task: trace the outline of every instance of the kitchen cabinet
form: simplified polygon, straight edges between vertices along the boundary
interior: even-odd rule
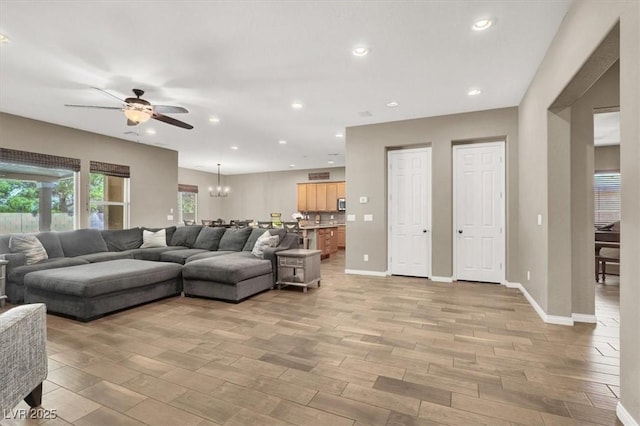
[[[327,211],[337,211],[337,183],[331,182],[326,184],[326,203]]]
[[[307,207],[306,211],[310,211],[313,212],[318,211],[317,206],[317,189],[316,184],[307,184],[307,188],[306,190],[307,194],[306,198],[307,202]]]
[[[337,253],[338,249],[338,228],[331,228],[329,229],[330,233],[330,242],[329,251],[332,255],[333,254]]]
[[[312,183],[297,183],[297,209],[301,212],[334,212],[338,211],[337,206],[337,202],[338,198],[345,198],[345,181],[340,182]]]
[[[346,182],[342,181],[343,182],[337,182],[337,198],[346,198]]]
[[[297,211],[299,212],[303,212],[308,211],[307,206],[307,184],[305,184],[299,183],[301,184],[297,184]]]
[[[316,187],[316,205],[317,211],[322,212],[328,211],[327,200],[327,183],[319,183],[315,185]]]
[[[346,227],[344,226],[340,226],[337,230],[337,247],[339,248],[343,248],[343,250],[346,246]]]

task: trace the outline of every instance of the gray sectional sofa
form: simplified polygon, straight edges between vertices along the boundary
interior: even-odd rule
[[[28,264],[26,254],[12,251],[9,246],[10,235],[0,235],[0,256],[9,261],[6,273],[6,287],[8,299],[11,303],[34,302],[46,302],[50,311],[69,315],[85,320],[119,309],[182,293],[182,270],[187,267],[199,272],[199,287],[203,285],[201,278],[211,276],[211,285],[224,286],[225,291],[197,292],[188,295],[221,298],[236,302],[255,293],[272,287],[276,279],[276,252],[298,247],[298,236],[281,229],[268,230],[278,237],[278,246],[264,249],[263,258],[254,256],[252,252],[256,241],[266,230],[254,228],[234,229],[193,226],[165,228],[166,247],[142,248],[144,228],[104,231],[89,229],[61,232],[43,232],[35,235],[46,251],[47,259]],[[234,286],[250,278],[253,285],[246,291],[230,292],[228,286]],[[179,268],[162,268],[153,262],[180,265]],[[201,272],[210,264],[211,274]],[[254,276],[248,276],[246,271],[253,271]],[[147,229],[154,232],[160,229]]]

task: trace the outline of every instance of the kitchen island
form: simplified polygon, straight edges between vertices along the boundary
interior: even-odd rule
[[[344,233],[344,224],[334,223],[336,224],[313,224],[301,225],[300,227],[304,241],[304,248],[312,250],[320,250],[322,253],[321,258],[327,258],[332,254],[337,252],[339,247],[339,231],[341,228]],[[344,238],[342,238],[342,244],[344,242]]]

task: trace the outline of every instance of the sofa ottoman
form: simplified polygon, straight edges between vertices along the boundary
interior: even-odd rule
[[[45,303],[49,312],[71,316],[81,321],[89,321],[100,317],[105,314],[151,301],[180,294],[182,290],[181,270],[182,266],[178,264],[129,259],[122,259],[56,269],[31,272],[25,276],[25,303]]]
[[[223,256],[208,258],[189,262],[182,268],[184,291],[185,297],[197,296],[231,301],[236,303],[265,290],[271,289],[273,285],[272,265],[270,261],[254,257],[248,258],[237,253]]]

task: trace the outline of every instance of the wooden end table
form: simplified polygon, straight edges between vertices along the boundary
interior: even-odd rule
[[[302,287],[305,294],[309,285],[316,284],[319,288],[321,279],[320,270],[321,250],[295,249],[291,249],[282,251],[276,253],[278,261],[278,279],[277,283],[278,288],[289,285]]]

